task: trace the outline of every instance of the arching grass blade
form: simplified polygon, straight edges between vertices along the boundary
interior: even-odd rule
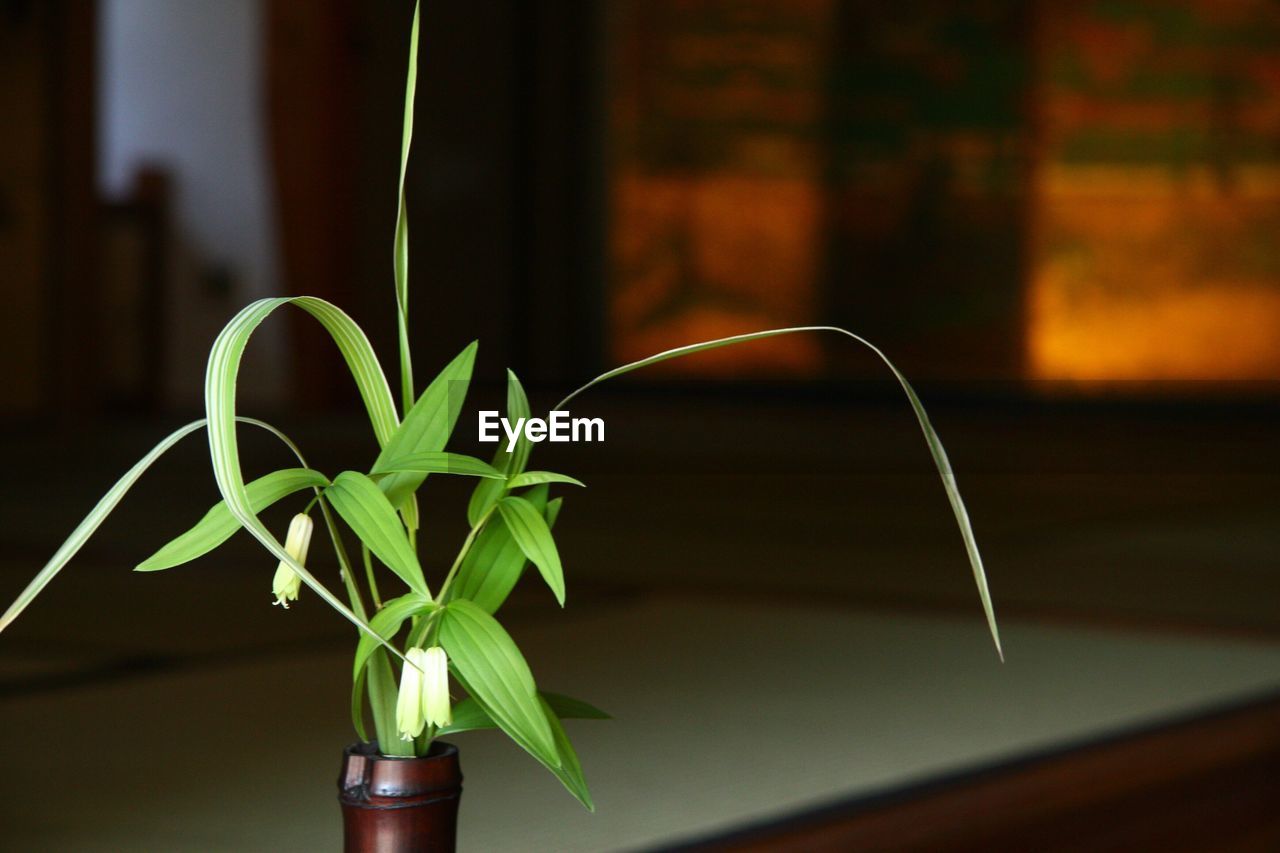
[[[183,438],[205,427],[206,419],[199,419],[176,430],[160,442],[117,481],[63,543],[51,558],[0,618],[0,632],[8,627],[70,561],[106,519],[130,489],[150,466]],[[241,418],[240,421],[265,429],[283,440],[305,465],[295,445],[277,429],[259,420]]]
[[[575,390],[554,408],[563,411],[569,402],[586,390],[601,382],[656,363],[709,350],[787,334],[814,332],[832,332],[848,337],[870,349],[886,365],[905,393],[919,424],[941,479],[962,537],[993,641],[999,656],[1003,661],[1003,653],[993,606],[983,565],[967,510],[960,495],[955,476],[946,453],[917,394],[906,378],[879,348],[860,336],[841,328],[830,326],[806,326],[768,330],[716,339],[671,349],[608,371]]]

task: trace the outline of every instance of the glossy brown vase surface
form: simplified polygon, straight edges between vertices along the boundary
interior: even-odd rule
[[[380,755],[373,744],[357,744],[346,748],[338,784],[344,823],[344,850],[348,853],[407,853],[419,851],[455,851],[457,816],[462,786],[462,777],[457,747],[437,740],[424,758],[399,758]]]

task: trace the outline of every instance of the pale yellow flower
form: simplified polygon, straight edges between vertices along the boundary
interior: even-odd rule
[[[423,713],[428,723],[440,727],[449,726],[452,721],[448,681],[448,660],[445,650],[437,645],[425,650],[424,657],[422,693]]]
[[[403,666],[396,709],[397,727],[402,739],[411,740],[421,735],[428,724],[440,727],[449,726],[452,721],[448,682],[448,659],[444,649],[434,646],[429,648],[411,648],[406,654],[406,662]]]
[[[294,516],[291,522],[286,539],[285,551],[299,564],[304,566],[314,526],[310,516],[301,513]],[[273,594],[277,597],[274,603],[288,609],[290,601],[297,601],[302,579],[283,559],[277,567],[273,581]]]
[[[411,740],[421,735],[426,725],[426,720],[423,712],[422,689],[425,666],[425,651],[420,648],[410,648],[406,654],[406,661],[403,665],[396,710],[397,727],[403,740]]]

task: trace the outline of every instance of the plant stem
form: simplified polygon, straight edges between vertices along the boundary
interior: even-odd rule
[[[358,587],[352,574],[351,565],[343,542],[327,501],[320,494],[316,499],[320,506],[329,532],[340,567],[340,573],[347,591],[353,611],[363,620],[367,621],[366,610]]]
[[[403,415],[407,416],[414,403],[414,387],[408,329],[407,310],[399,310],[397,314],[398,336],[400,359],[401,388]]]
[[[412,751],[407,751],[396,733],[394,712],[397,686],[392,669],[384,651],[379,649],[371,656],[366,684],[374,720],[375,734],[380,752],[390,755],[411,755]],[[318,500],[328,528],[340,566],[340,571],[354,611],[361,619],[367,621],[366,612],[341,535],[327,502],[321,495]]]
[[[465,540],[446,577],[435,601],[442,606],[445,601],[445,595],[464,559],[471,547],[476,537],[496,509],[496,504],[486,511],[471,530]]]
[[[367,546],[362,542],[361,547],[362,557],[366,572],[366,576],[375,610],[379,610],[383,607],[376,581],[374,571],[371,554]]]

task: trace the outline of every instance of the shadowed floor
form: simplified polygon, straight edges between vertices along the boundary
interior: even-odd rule
[[[633,849],[717,833],[842,798],[870,794],[1245,698],[1280,687],[1280,646],[1008,623],[1005,630],[1012,657],[1004,668],[994,661],[980,627],[970,620],[717,602],[691,602],[655,597],[643,603],[591,608],[591,614],[553,621],[521,619],[513,627],[543,686],[585,696],[614,713],[615,720],[569,723],[599,808],[594,816],[583,811],[542,768],[501,737],[488,733],[459,734],[465,780],[460,845],[474,851]],[[310,649],[12,698],[0,707],[0,726],[24,739],[8,748],[25,770],[4,782],[5,837],[19,849],[106,850],[337,850],[339,835],[335,782],[339,746],[351,739],[343,718],[349,662],[343,654]]]

